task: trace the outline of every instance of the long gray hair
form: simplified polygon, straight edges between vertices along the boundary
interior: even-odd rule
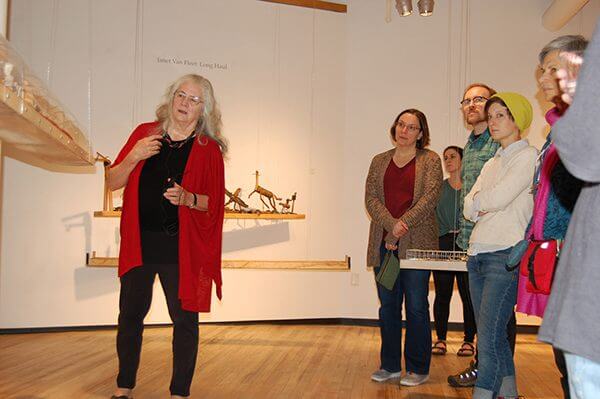
[[[220,147],[223,156],[225,156],[228,150],[228,143],[225,137],[221,134],[222,126],[221,113],[214,95],[214,91],[212,85],[208,79],[196,74],[188,74],[179,78],[167,88],[163,101],[156,109],[156,116],[164,132],[168,131],[173,116],[172,111],[175,93],[184,83],[189,82],[194,84],[200,87],[202,91],[202,98],[204,107],[202,114],[197,123],[195,130],[200,141],[200,136],[205,135],[215,140]]]

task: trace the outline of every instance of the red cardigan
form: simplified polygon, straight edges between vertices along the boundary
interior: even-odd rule
[[[213,140],[205,136],[201,136],[199,141],[195,139],[186,165],[181,185],[188,191],[209,196],[208,211],[192,210],[185,206],[179,206],[178,214],[179,220],[179,297],[185,310],[197,312],[210,312],[212,281],[216,284],[217,296],[221,300],[221,263],[222,233],[224,213],[224,164],[219,145]],[[140,161],[131,172],[124,190],[123,199],[123,208],[120,227],[121,239],[119,258],[119,278],[135,267],[142,266],[139,215],[139,179],[145,161]],[[158,122],[140,124],[133,132],[115,160],[113,167],[119,164],[133,148],[137,141],[152,134],[161,133]]]

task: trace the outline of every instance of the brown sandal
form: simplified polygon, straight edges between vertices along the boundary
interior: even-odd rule
[[[447,351],[447,349],[446,342],[442,340],[437,340],[432,347],[432,354],[435,355],[445,355]]]
[[[468,357],[473,356],[475,352],[475,348],[473,344],[469,342],[463,342],[460,348],[457,352],[457,355],[463,357]]]

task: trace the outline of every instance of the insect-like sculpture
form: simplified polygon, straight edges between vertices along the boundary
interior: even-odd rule
[[[246,209],[249,209],[249,206],[240,198],[241,188],[238,188],[233,194],[225,188],[225,193],[229,199],[225,204],[226,208],[228,204],[233,204],[233,209],[240,212]]]

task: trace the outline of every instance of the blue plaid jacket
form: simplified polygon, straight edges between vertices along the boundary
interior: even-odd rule
[[[485,163],[495,155],[499,147],[499,143],[493,141],[488,128],[481,135],[475,135],[472,131],[464,148],[463,153],[461,172],[462,186],[459,203],[461,208],[460,213],[461,217],[459,226],[460,230],[456,241],[458,246],[463,250],[467,250],[469,245],[469,241],[474,225],[474,223],[465,219],[462,210],[465,196],[469,193],[476,181]]]

